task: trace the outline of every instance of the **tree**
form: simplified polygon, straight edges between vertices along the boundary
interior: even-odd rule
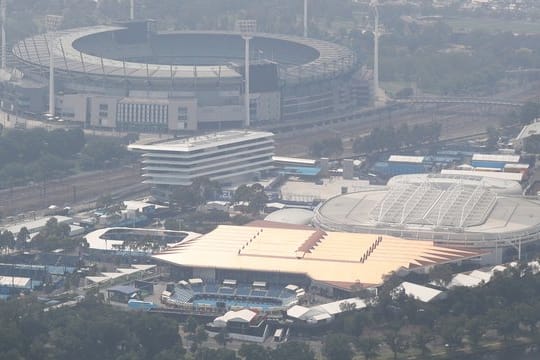
[[[337,360],[351,360],[354,355],[353,351],[351,348],[350,336],[343,334],[330,334],[325,337],[323,343],[322,352],[328,359]]]
[[[197,350],[194,357],[195,360],[234,360],[238,359],[234,351],[226,349],[211,349],[202,347]]]
[[[271,360],[280,360],[284,359],[293,360],[315,360],[315,356],[313,352],[307,343],[291,341],[289,342],[279,344],[277,348],[271,352]]]
[[[394,330],[388,331],[384,333],[384,342],[388,345],[391,350],[393,354],[394,360],[396,360],[399,353],[404,352],[409,346],[407,341],[407,337],[399,333],[399,330]]]
[[[243,343],[239,349],[238,354],[246,360],[271,360],[271,356],[269,351],[264,347],[260,345],[256,344],[251,344]]]
[[[193,335],[195,334],[197,330],[198,324],[197,320],[192,316],[189,316],[186,321],[183,328],[188,334]]]
[[[180,346],[174,346],[174,347],[167,349],[165,349],[161,351],[152,358],[152,360],[177,360],[182,359],[184,354],[185,354],[185,349]]]
[[[181,211],[184,211],[193,209],[201,203],[201,199],[197,193],[193,191],[192,187],[186,186],[181,186],[176,188],[173,192],[170,197],[170,202],[175,206],[181,209]]]
[[[177,219],[167,218],[163,223],[163,228],[164,226],[165,230],[173,230],[177,231],[180,230],[180,223]]]
[[[422,356],[422,357],[426,357],[431,353],[431,349],[427,346],[434,338],[432,334],[432,332],[425,328],[421,328],[420,331],[416,332],[414,336],[413,343],[415,347],[419,350]]]
[[[197,327],[195,334],[194,339],[193,339],[195,343],[199,344],[207,340],[208,338],[208,334],[205,329],[203,325],[201,325]]]
[[[519,319],[513,311],[506,309],[492,309],[488,314],[488,318],[490,318],[494,327],[499,335],[502,336],[505,342],[509,342],[515,338],[519,331]]]
[[[103,194],[99,196],[99,197],[96,201],[96,208],[101,209],[107,208],[111,206],[114,202],[111,194]]]
[[[268,198],[264,191],[264,187],[257,183],[250,186],[246,185],[240,185],[235,191],[233,198],[233,202],[249,202],[248,210],[254,214],[258,213],[263,210],[266,205]]]
[[[466,322],[466,330],[467,338],[471,347],[475,351],[479,349],[479,343],[485,332],[486,321],[482,318],[474,318]]]
[[[362,336],[357,342],[357,348],[361,351],[364,356],[366,360],[373,359],[379,356],[379,341],[376,339],[372,337],[368,337],[364,338]]]
[[[268,201],[268,199],[267,195],[263,192],[254,192],[252,196],[249,201],[249,204],[248,209],[251,213],[256,214],[261,212],[265,207]]]
[[[446,348],[449,353],[453,353],[458,347],[462,345],[463,338],[464,334],[464,329],[465,319],[456,317],[446,317],[440,319],[439,326],[439,333],[441,337],[445,343]]]
[[[434,282],[439,286],[444,286],[450,282],[453,274],[452,269],[448,264],[445,264],[441,265],[437,265],[432,268],[429,273],[429,279]]]
[[[496,150],[500,135],[499,131],[493,126],[490,126],[486,128],[487,134],[487,140],[486,145],[487,149],[491,151]]]
[[[19,249],[23,249],[26,247],[26,243],[29,238],[30,238],[30,234],[27,228],[26,227],[22,227],[18,233],[17,235],[15,247]]]
[[[226,328],[221,328],[219,332],[214,338],[215,341],[220,345],[224,347],[226,347],[227,342],[229,341],[228,337],[228,333]]]
[[[15,241],[14,236],[12,232],[8,230],[4,230],[0,235],[0,243],[2,247],[2,248],[9,249],[13,249],[15,246]]]

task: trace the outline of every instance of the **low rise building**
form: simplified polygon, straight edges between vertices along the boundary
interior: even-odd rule
[[[142,152],[144,177],[144,183],[151,184],[157,197],[166,197],[175,186],[190,186],[196,178],[206,177],[224,184],[238,183],[258,178],[260,174],[273,168],[274,142],[272,133],[267,132],[240,130],[231,130],[211,134],[147,145],[133,144],[129,146],[129,150]]]

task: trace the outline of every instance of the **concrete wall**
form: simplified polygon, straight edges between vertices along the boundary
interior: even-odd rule
[[[197,116],[198,120],[198,123],[207,122],[218,122],[237,121],[241,121],[244,117],[244,109],[243,105],[231,105],[229,106],[209,106],[199,107]]]
[[[66,120],[82,123],[86,122],[87,100],[87,94],[66,94],[59,98],[59,102],[61,103],[60,110],[60,115]]]
[[[279,121],[281,114],[281,110],[280,106],[281,102],[280,92],[268,92],[266,93],[260,93],[255,95],[253,100],[255,101],[256,105],[256,119],[252,120],[259,122],[275,122]]]
[[[104,96],[92,96],[90,99],[90,122],[91,126],[101,127],[112,128],[116,127],[116,115],[117,105],[119,98]],[[102,113],[100,116],[100,105],[108,105],[107,113],[105,117]]]
[[[198,111],[197,106],[197,98],[192,98],[190,99],[172,99],[169,101],[168,112],[168,130],[197,130],[197,115]],[[187,113],[188,117],[187,121],[183,122],[178,120],[178,108],[182,107],[187,108]]]

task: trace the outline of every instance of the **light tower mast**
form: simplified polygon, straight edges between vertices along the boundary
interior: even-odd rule
[[[8,0],[1,0],[0,6],[1,16],[1,20],[2,24],[1,29],[1,39],[2,45],[1,52],[2,50],[1,59],[1,68],[2,70],[6,70],[6,59],[7,55],[6,48],[7,50],[6,37],[6,5],[7,7],[6,1]]]
[[[244,127],[249,127],[250,125],[250,63],[250,48],[249,43],[253,36],[253,34],[256,30],[256,20],[238,20],[236,24],[237,28],[245,42],[245,57],[244,61],[245,81],[244,79],[245,85],[244,91],[245,114]]]
[[[64,17],[56,15],[47,15],[46,20],[46,27],[49,34],[48,38],[49,62],[49,114],[53,117],[55,114],[55,94],[54,71],[54,48],[56,40],[56,31]]]
[[[134,20],[135,18],[135,0],[130,0],[130,20]]]
[[[306,37],[308,36],[308,0],[304,0],[303,26],[303,36]]]
[[[375,101],[379,100],[380,93],[379,82],[379,15],[377,5],[378,7],[378,0],[374,0],[370,3],[374,10],[375,19],[374,24],[374,32],[373,30],[374,38],[374,85]]]

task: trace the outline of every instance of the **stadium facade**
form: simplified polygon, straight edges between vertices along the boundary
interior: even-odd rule
[[[124,131],[171,132],[233,128],[242,126],[244,115],[244,93],[243,41],[239,33],[211,31],[156,32],[153,21],[122,22],[112,26],[97,26],[65,30],[54,34],[41,34],[20,41],[13,48],[16,69],[11,80],[3,84],[4,107],[14,111],[38,114],[46,111],[49,48],[54,56],[57,95],[56,106],[57,114],[67,120],[84,124],[90,127],[113,128]],[[371,97],[369,74],[362,71],[352,51],[342,46],[320,40],[284,35],[256,33],[251,41],[250,90],[250,112],[253,125],[257,125],[316,117],[369,104]]]
[[[508,182],[495,179],[487,179],[481,176],[465,176],[425,174],[421,175],[404,175],[394,178],[387,187],[376,187],[363,191],[336,196],[321,204],[315,211],[314,224],[326,230],[390,235],[408,239],[428,239],[440,245],[465,248],[488,249],[493,257],[484,258],[489,262],[500,262],[503,248],[514,247],[521,252],[521,245],[540,240],[540,201],[536,198],[521,196],[519,184],[508,186]]]

